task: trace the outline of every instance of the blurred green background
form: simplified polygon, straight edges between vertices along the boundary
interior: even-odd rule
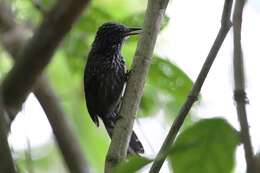
[[[48,76],[66,112],[84,152],[93,172],[99,173],[103,172],[106,153],[109,145],[109,138],[103,127],[97,128],[91,120],[86,109],[83,90],[83,69],[85,65],[88,52],[98,27],[105,22],[110,21],[118,22],[130,26],[142,26],[147,0],[96,0],[92,1],[72,30],[66,37],[56,52],[52,61],[49,65],[45,72]],[[192,118],[187,119],[182,133],[179,137],[173,149],[170,153],[170,164],[176,173],[193,172],[207,173],[216,172],[227,173],[232,171],[234,166],[234,152],[238,142],[237,132],[225,121],[221,119],[210,119],[197,121],[197,116],[191,113]],[[188,94],[193,82],[180,68],[167,59],[171,57],[160,57],[156,51],[153,60],[145,87],[144,95],[142,99],[140,109],[137,116],[141,119],[153,119],[160,111],[165,118],[163,122],[167,128],[171,124]],[[61,156],[55,143],[52,140],[44,145],[32,148],[29,154],[33,158],[28,162],[28,149],[18,151],[14,151],[16,161],[19,168],[19,172],[24,173],[30,172],[39,173],[65,173],[67,168],[63,164]],[[10,0],[9,2],[17,18],[19,23],[25,23],[32,28],[36,28],[41,21],[43,17],[42,13],[34,6],[30,0]],[[133,37],[128,39],[123,47],[122,53],[129,69],[134,55],[138,37]],[[12,66],[13,63],[6,52],[0,46],[0,81]],[[54,0],[40,0],[43,6],[48,10],[54,4]],[[166,16],[163,23],[162,32],[171,18]],[[222,142],[223,138],[227,138],[226,142]]]

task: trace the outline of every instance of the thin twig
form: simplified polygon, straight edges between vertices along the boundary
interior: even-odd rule
[[[244,71],[243,54],[241,44],[241,31],[242,19],[243,9],[246,1],[244,0],[236,0],[234,12],[233,17],[233,21],[234,25],[233,29],[234,33],[234,56],[233,60],[234,72],[234,79],[235,85],[234,94],[234,98],[236,102],[237,114],[241,129],[241,139],[243,143],[245,154],[246,161],[247,165],[247,172],[250,173],[255,173],[257,172],[256,167],[256,163],[252,146],[250,138],[248,121],[247,118],[246,109],[246,105],[248,101],[246,96],[245,87],[245,78]]]
[[[121,118],[117,121],[116,126],[114,130],[112,139],[106,159],[105,172],[107,173],[111,173],[113,168],[118,163],[126,158],[126,154],[131,134],[132,134],[133,123],[139,106],[140,100],[143,94],[144,85],[146,78],[151,62],[153,52],[155,44],[160,28],[162,20],[164,16],[167,5],[169,0],[149,0],[145,16],[144,26],[142,35],[138,44],[134,59],[130,76],[128,81],[121,108],[119,114]]]
[[[211,49],[195,82],[189,94],[178,115],[173,123],[169,132],[160,150],[155,159],[150,170],[150,173],[158,173],[160,170],[175,139],[178,133],[194,102],[196,101],[202,86],[213,63],[222,44],[226,36],[232,25],[230,21],[230,18],[232,6],[232,0],[225,0],[224,8],[223,11],[222,16],[221,27]]]
[[[46,114],[50,124],[52,126],[53,132],[55,136],[57,144],[58,144],[64,159],[71,173],[85,173],[90,172],[88,166],[87,162],[81,149],[79,142],[75,136],[71,127],[66,117],[67,117],[55,93],[50,85],[48,81],[45,77],[40,77],[35,87],[34,92],[37,98],[44,110]],[[3,7],[3,3],[0,3],[0,9],[2,10],[0,14],[0,23],[4,24],[0,26],[0,31],[8,25],[9,30],[6,30],[2,35],[3,40],[1,40],[3,45],[6,49],[11,55],[11,56],[15,61],[18,57],[18,53],[26,43],[28,34],[24,33],[27,29],[17,24],[9,6],[5,5]],[[10,21],[6,20],[5,21],[1,20],[3,18],[2,14],[5,16],[13,16],[9,19],[13,21],[13,25],[9,25]]]

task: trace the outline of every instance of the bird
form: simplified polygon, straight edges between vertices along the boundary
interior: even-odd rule
[[[101,119],[111,139],[112,138],[113,132],[114,127],[116,122],[119,118],[119,111],[123,93],[124,88],[128,79],[129,71],[127,71],[123,57],[121,54],[121,50],[123,42],[130,36],[140,34],[143,30],[140,28],[128,27],[124,25],[112,22],[107,22],[99,27],[89,53],[88,56],[87,61],[84,72],[84,90],[86,103],[89,114],[94,123],[99,127],[99,119]],[[129,146],[127,152],[137,154],[144,153],[144,149],[142,144],[138,138],[135,132],[133,131],[130,139]]]

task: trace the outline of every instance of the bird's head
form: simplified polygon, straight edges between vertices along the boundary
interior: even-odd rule
[[[95,40],[93,46],[94,46],[99,49],[103,49],[103,50],[107,48],[107,49],[116,48],[120,49],[123,42],[123,41],[131,35],[136,35],[141,33],[142,29],[140,28],[131,28],[120,24],[114,23],[108,22],[110,23],[106,23],[99,27],[99,28],[96,34]]]

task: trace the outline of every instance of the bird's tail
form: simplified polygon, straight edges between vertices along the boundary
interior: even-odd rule
[[[134,131],[133,131],[130,139],[128,151],[128,154],[134,153],[138,154],[139,153],[144,153],[144,149],[142,144],[138,138]],[[105,127],[110,137],[111,138],[112,138],[113,130],[115,126],[116,118],[109,118],[109,120],[105,119],[107,120],[103,119],[103,120]]]

